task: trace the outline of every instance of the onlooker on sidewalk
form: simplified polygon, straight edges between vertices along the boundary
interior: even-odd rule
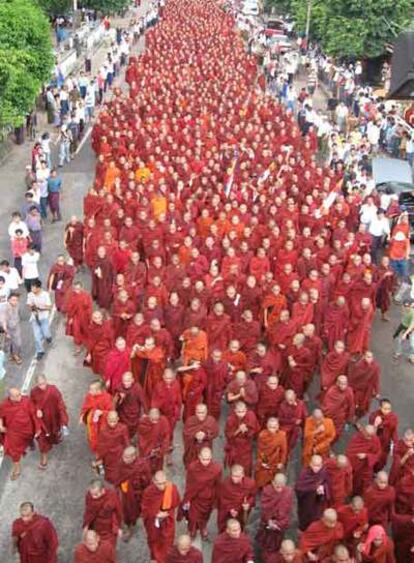
[[[35,246],[31,244],[21,258],[22,270],[22,274],[27,292],[29,293],[31,290],[32,283],[39,281],[39,276],[38,263],[40,255],[36,250]]]
[[[48,189],[48,179],[50,175],[50,170],[47,164],[47,160],[42,160],[40,164],[40,168],[36,169],[36,180],[39,186],[40,192],[40,213],[42,218],[45,219],[47,218]]]
[[[6,285],[10,292],[14,292],[18,290],[23,281],[16,267],[11,267],[8,260],[2,260],[0,263],[0,275],[5,278]]]
[[[19,365],[22,363],[21,353],[22,347],[21,328],[20,324],[21,322],[19,310],[19,295],[12,292],[8,297],[7,304],[0,314],[0,321],[6,337],[6,343],[9,349],[10,356],[10,360]]]
[[[12,219],[10,225],[9,223],[8,232],[10,238],[11,238],[15,236],[17,230],[21,230],[23,234],[23,236],[28,237],[29,235],[29,230],[26,224],[22,219],[22,218],[21,214],[17,211],[12,213]]]
[[[42,252],[42,220],[40,215],[37,209],[34,206],[29,212],[26,220],[32,242],[38,252]]]
[[[50,176],[48,180],[49,204],[50,209],[52,214],[52,222],[59,221],[63,218],[61,216],[60,205],[60,194],[62,186],[62,179],[58,175],[56,169],[52,169]]]
[[[394,334],[395,351],[394,355],[394,359],[398,359],[402,355],[404,342],[408,342],[408,357],[410,362],[414,364],[414,301],[405,301],[403,304],[402,317],[399,325]]]
[[[14,236],[11,239],[11,251],[13,259],[14,266],[17,270],[21,277],[22,275],[22,259],[23,255],[27,252],[29,244],[28,238],[24,236],[22,229],[17,229]]]
[[[35,341],[35,345],[38,361],[44,356],[43,340],[51,344],[52,340],[49,323],[50,314],[52,307],[52,303],[49,292],[43,290],[40,280],[37,280],[31,283],[31,290],[27,298],[27,304],[31,311],[30,323],[31,323]]]
[[[375,264],[378,264],[379,254],[381,247],[383,246],[384,240],[390,236],[390,228],[389,219],[387,218],[383,209],[378,209],[376,217],[371,220],[368,227],[368,231],[372,238],[371,253],[372,259]]]
[[[71,141],[72,141],[71,133],[68,129],[66,124],[62,124],[59,135],[57,140],[59,153],[59,167],[63,167],[64,162],[70,163],[71,159],[70,152]]]

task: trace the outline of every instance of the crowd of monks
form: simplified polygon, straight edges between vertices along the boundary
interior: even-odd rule
[[[115,563],[117,537],[129,541],[141,517],[153,563],[202,563],[202,552],[191,544],[197,534],[207,542],[212,513],[217,508],[217,536],[213,538],[212,563],[250,563],[259,555],[263,563],[338,562],[409,563],[414,561],[414,430],[400,431],[390,400],[381,397],[381,370],[370,349],[372,320],[378,308],[385,319],[395,282],[386,256],[376,265],[370,257],[371,237],[359,223],[360,200],[354,195],[344,196],[340,190],[343,172],[316,163],[317,140],[311,131],[302,137],[293,115],[265,92],[254,56],[249,55],[231,17],[211,0],[168,0],[159,24],[147,32],[145,54],[131,58],[126,74],[127,93],[117,89],[97,119],[91,139],[97,158],[95,183],[84,201],[84,220],[73,217],[66,227],[65,246],[75,265],[71,267],[60,256],[50,272],[49,287],[54,289],[57,309],[66,316],[66,333],[73,338],[75,354],[84,354],[84,362],[96,375],[80,410],[80,421],[85,425],[97,475],[86,492],[82,542],[75,548],[75,563]],[[48,452],[60,440],[60,429],[69,422],[60,391],[40,376],[29,398],[14,390],[0,407],[0,415],[5,431],[5,453],[17,464],[34,437],[39,442],[41,468],[46,468]],[[52,523],[25,502],[11,532],[24,563],[56,563],[57,538]],[[186,479],[183,491],[169,479],[176,426],[181,419],[184,449],[181,470]],[[91,294],[74,278],[76,269],[88,266],[92,276]],[[251,511],[259,510],[260,520],[255,538],[249,535]],[[186,520],[188,532],[174,543],[176,521]],[[291,483],[299,455],[302,469]],[[224,449],[223,464],[216,460],[220,447]],[[334,205],[325,204],[336,193]]]

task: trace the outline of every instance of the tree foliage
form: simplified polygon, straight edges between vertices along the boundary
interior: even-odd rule
[[[131,2],[130,0],[87,0],[83,2],[83,5],[96,10],[104,14],[111,14],[123,12],[125,10],[130,6]]]
[[[17,126],[22,124],[26,115],[34,105],[36,97],[43,83],[48,80],[54,62],[49,23],[42,11],[30,0],[7,0],[0,3],[0,126],[10,125]]]
[[[312,0],[311,23],[310,29],[312,37],[318,40],[326,52],[332,56],[347,57],[375,57],[381,55],[384,51],[386,43],[392,43],[400,32],[409,24],[412,14],[412,0]],[[295,18],[299,30],[304,31],[306,27],[308,0],[268,0],[269,5],[280,6],[289,3],[288,10]]]
[[[73,5],[73,0],[35,0],[37,4],[41,7],[46,14],[51,17],[61,15],[65,15],[69,11],[70,11]]]

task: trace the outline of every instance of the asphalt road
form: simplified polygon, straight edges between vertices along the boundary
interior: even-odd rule
[[[71,563],[74,544],[80,541],[84,495],[89,481],[94,475],[90,467],[91,455],[86,442],[84,427],[78,426],[79,407],[93,377],[90,371],[82,367],[82,359],[73,355],[72,339],[65,337],[62,319],[57,315],[54,324],[54,341],[44,360],[36,366],[35,373],[45,373],[50,381],[60,388],[67,404],[70,418],[70,436],[52,453],[47,471],[38,470],[38,452],[29,452],[23,462],[23,474],[17,482],[11,482],[7,475],[9,463],[3,463],[0,475],[0,563],[10,563],[15,561],[10,552],[10,530],[13,519],[17,517],[19,504],[26,499],[34,502],[36,510],[52,519],[58,531],[60,542],[59,563]],[[382,367],[382,395],[391,399],[395,410],[400,415],[400,429],[413,425],[414,369],[404,358],[397,366],[392,359],[392,333],[398,321],[399,309],[393,308],[391,323],[384,323],[377,319],[374,325],[372,347]],[[47,224],[45,239],[45,249],[42,259],[43,279],[58,253],[63,250],[63,225],[72,214],[82,215],[82,199],[93,179],[95,159],[88,141],[78,156],[63,172],[64,190],[62,203],[64,223]],[[11,210],[20,208],[24,191],[23,176],[18,157],[13,155],[0,171],[0,185],[3,197],[0,213],[0,256],[9,256],[7,229]],[[140,523],[129,545],[119,542],[118,560],[122,563],[147,563],[149,559],[144,532]],[[7,367],[6,386],[22,385],[34,352],[29,326],[25,326],[24,364],[21,369]],[[175,437],[174,465],[169,474],[182,490],[183,484],[181,425],[178,425]],[[289,474],[291,483],[299,468],[300,451],[296,451]],[[215,443],[215,457],[220,461],[223,456],[223,439],[221,435]],[[206,563],[211,560],[211,543],[204,543],[203,548]],[[251,530],[255,528],[258,516],[257,510],[252,517]],[[215,535],[215,514],[210,522],[210,531]],[[81,278],[89,284],[89,276],[85,274]],[[178,529],[183,532],[182,523]],[[342,442],[337,446],[340,451]]]

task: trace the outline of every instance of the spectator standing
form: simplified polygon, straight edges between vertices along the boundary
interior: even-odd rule
[[[403,305],[401,321],[394,334],[394,344],[395,346],[394,359],[398,360],[402,354],[404,342],[408,342],[408,358],[410,362],[414,364],[414,301],[405,301]]]
[[[21,323],[19,308],[19,294],[11,292],[8,298],[5,308],[0,312],[1,325],[4,331],[6,338],[6,345],[8,346],[10,355],[10,360],[19,365],[22,363],[22,357],[21,352],[22,348],[21,327],[20,323]]]
[[[35,245],[31,244],[21,258],[22,272],[25,286],[28,293],[31,291],[31,287],[33,283],[39,281],[38,260],[39,262],[40,254],[36,250]]]
[[[11,252],[13,257],[14,265],[18,272],[21,277],[22,275],[22,257],[27,251],[29,244],[28,238],[23,235],[23,231],[21,229],[17,229],[14,236],[11,239]]]
[[[20,275],[18,271],[15,267],[11,267],[9,262],[6,260],[0,261],[0,275],[4,277],[7,286],[10,292],[14,292],[18,290],[19,286],[23,283]]]
[[[56,169],[52,169],[48,182],[49,204],[50,210],[52,214],[52,222],[61,221],[60,199],[60,195],[62,187],[62,180],[60,176],[58,176]]]
[[[26,220],[32,242],[38,252],[42,252],[42,221],[41,216],[36,207],[32,207],[30,210]]]
[[[27,299],[27,304],[31,312],[30,323],[31,323],[34,336],[37,359],[40,360],[44,355],[43,340],[50,344],[52,340],[49,323],[50,314],[52,307],[52,303],[49,292],[43,290],[40,280],[34,280],[31,285],[31,289]]]

